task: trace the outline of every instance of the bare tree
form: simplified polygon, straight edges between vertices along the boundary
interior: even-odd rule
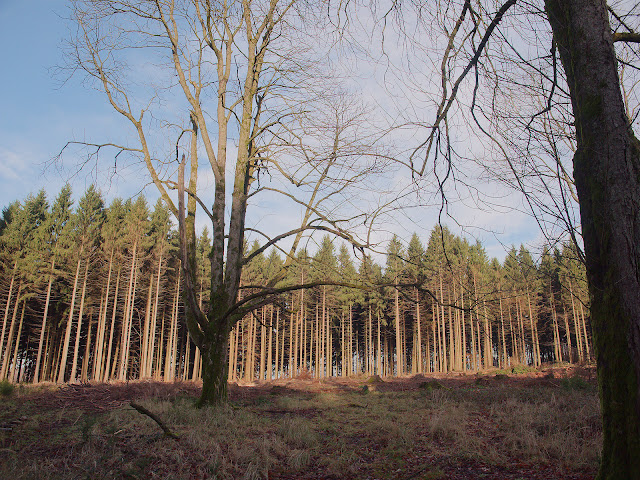
[[[440,86],[431,121],[422,124],[427,133],[411,159],[412,173],[420,175],[443,166],[448,175],[460,168],[450,132],[465,118],[473,129],[479,130],[492,148],[485,149],[508,163],[506,180],[524,194],[530,210],[538,220],[550,213],[575,237],[581,229],[590,295],[591,315],[598,370],[604,430],[604,444],[599,479],[640,478],[640,174],[640,147],[633,130],[637,108],[633,78],[621,81],[620,69],[637,70],[637,46],[632,50],[620,47],[618,58],[613,44],[639,43],[637,5],[590,0],[547,0],[537,3],[508,0],[504,2],[446,1],[433,10],[429,1],[390,1],[385,13],[402,15],[409,6],[417,7],[418,16],[423,15],[429,28],[437,32],[435,43],[442,47],[438,62]],[[580,214],[580,230],[574,227],[570,206],[572,193],[578,198]],[[525,65],[528,78],[518,77],[520,66]]]
[[[267,297],[299,286],[275,287],[283,273],[239,301],[241,270],[257,253],[244,257],[245,236],[249,231],[267,239],[260,251],[271,247],[286,248],[285,270],[294,260],[298,245],[314,231],[321,230],[344,238],[360,249],[366,245],[348,231],[356,223],[365,234],[374,217],[353,212],[367,210],[363,204],[354,205],[357,193],[372,172],[379,172],[375,139],[357,130],[364,114],[345,105],[345,98],[308,88],[301,94],[300,87],[319,85],[312,75],[316,65],[311,40],[322,22],[307,20],[317,6],[293,0],[153,0],[76,0],[70,7],[77,34],[70,40],[70,65],[106,94],[107,101],[134,131],[132,144],[83,144],[90,149],[87,160],[94,159],[103,147],[117,148],[116,162],[125,156],[142,161],[161,197],[178,219],[184,296],[189,333],[202,354],[203,391],[198,405],[219,403],[227,399],[227,362],[229,334],[234,324],[248,312],[268,302]],[[203,309],[197,297],[195,216],[197,208],[209,217],[214,232],[211,253],[211,296]],[[274,235],[269,224],[264,232],[247,226],[247,210],[273,201],[276,196],[286,205],[278,216],[299,216],[298,226]],[[206,204],[210,196],[199,177],[205,164],[209,168],[213,190],[212,206]],[[170,191],[177,190],[177,203]]]

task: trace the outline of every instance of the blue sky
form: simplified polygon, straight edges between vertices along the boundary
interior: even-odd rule
[[[60,151],[67,141],[112,129],[116,118],[98,93],[84,87],[79,79],[73,78],[65,82],[65,75],[56,72],[56,67],[62,65],[61,44],[67,33],[67,27],[64,17],[67,3],[63,0],[0,0],[0,41],[9,46],[4,51],[4,72],[0,79],[0,183],[0,206],[4,206],[44,187],[52,198],[66,180],[71,181],[74,191],[81,192],[93,179],[85,173],[74,177],[68,172],[58,172],[54,167],[44,171],[44,166]]]
[[[70,169],[59,173],[55,168],[43,169],[68,141],[88,138],[104,140],[112,134],[118,135],[118,117],[106,104],[101,94],[84,86],[79,78],[67,79],[55,70],[63,61],[61,48],[68,26],[65,20],[66,4],[65,0],[0,0],[0,43],[11,47],[4,50],[4,72],[0,79],[0,208],[44,187],[51,201],[65,182],[70,181],[77,197],[94,179],[90,170],[71,177]],[[503,244],[534,242],[540,236],[534,221],[521,213],[480,212],[474,209],[460,206],[454,209],[461,224],[469,225],[481,223],[483,227],[492,229],[500,235],[476,229],[469,230],[478,236],[491,256],[504,257]],[[127,197],[136,194],[146,181],[142,172],[127,172],[124,176],[116,177],[110,185],[98,183],[108,201],[115,196]],[[434,212],[414,212],[407,213],[405,224],[389,229],[408,240],[410,233],[419,228],[418,234],[426,241],[436,217]],[[153,205],[156,195],[152,188],[145,192]],[[72,167],[74,160],[72,156],[66,156],[65,167]],[[450,226],[457,234],[461,231],[451,222]]]

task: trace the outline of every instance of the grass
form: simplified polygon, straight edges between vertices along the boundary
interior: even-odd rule
[[[158,399],[145,399],[138,401],[161,418],[181,438],[177,441],[164,436],[156,423],[126,405],[100,412],[71,408],[35,408],[32,396],[13,393],[0,412],[0,424],[9,424],[13,418],[24,419],[0,436],[0,478],[195,478],[228,479],[311,478],[448,479],[452,469],[480,470],[475,465],[496,472],[494,478],[531,478],[531,465],[560,469],[554,475],[571,478],[566,472],[596,472],[601,438],[598,402],[594,388],[588,382],[568,379],[555,385],[542,384],[525,387],[496,381],[490,388],[470,382],[443,388],[416,387],[404,390],[363,393],[359,383],[350,389],[310,392],[282,389],[276,395],[262,394],[241,398],[226,407],[194,409],[194,397],[186,396]],[[526,465],[524,473],[518,476],[518,465]],[[501,475],[508,470],[513,476]]]
[[[1,381],[0,382],[0,396],[5,397],[11,396],[13,393],[14,389],[14,385],[7,380],[6,379]]]

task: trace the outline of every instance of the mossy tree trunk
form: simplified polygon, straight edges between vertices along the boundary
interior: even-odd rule
[[[221,404],[227,401],[228,361],[228,345],[230,330],[222,325],[221,328],[215,329],[207,334],[202,344],[201,350],[203,387],[201,395],[197,403],[198,407]]]
[[[598,366],[598,376],[602,410],[604,440],[601,465],[597,479],[640,478],[639,380],[640,368],[640,155],[637,141],[626,117],[606,3],[600,0],[546,0],[546,8],[571,95],[578,147],[574,157],[574,177],[579,200],[591,305],[593,334]]]

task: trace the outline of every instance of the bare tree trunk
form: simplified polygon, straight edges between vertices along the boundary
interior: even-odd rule
[[[483,306],[484,314],[483,312],[484,340],[484,364],[485,368],[491,368],[493,365],[493,352],[492,337],[490,328],[487,308],[485,299],[483,301]]]
[[[394,320],[396,344],[396,375],[399,376],[403,375],[402,347],[401,341],[400,330],[400,312],[399,303],[398,280],[397,275],[395,279],[394,298]]]
[[[135,294],[137,282],[136,268],[137,262],[137,254],[138,246],[136,242],[132,248],[133,251],[125,306],[125,310],[123,316],[123,325],[121,335],[121,346],[118,379],[122,381],[127,377],[130,346],[130,341],[133,317],[133,310],[135,299]]]
[[[93,321],[91,316],[88,322],[88,328],[87,337],[83,359],[81,371],[81,382],[88,382],[88,368],[90,357],[91,337]]]
[[[0,354],[2,354],[4,345],[4,340],[6,329],[8,323],[8,319],[10,308],[12,296],[12,292],[15,279],[15,275],[17,267],[17,260],[16,260],[13,267],[10,284],[9,291],[7,297],[3,322],[2,332],[0,336]]]
[[[569,281],[570,295],[572,306],[574,329],[576,337],[576,345],[578,360],[578,362],[582,362],[583,358],[582,353],[583,349],[582,348],[581,334],[580,329],[578,325],[578,317],[577,312],[575,307],[575,303],[572,285],[571,279]]]
[[[440,317],[441,325],[442,347],[442,372],[448,372],[448,352],[449,352],[447,343],[446,334],[446,328],[445,309],[444,305],[443,282],[442,273],[440,273]]]
[[[100,365],[102,360],[102,356],[104,349],[104,337],[106,325],[105,317],[106,305],[107,303],[105,297],[107,294],[102,286],[100,294],[100,305],[96,330],[96,340],[95,342],[91,374],[91,378],[95,380],[99,378]]]
[[[268,337],[267,360],[267,380],[270,381],[273,379],[273,349],[272,351],[273,343],[273,332],[274,328],[273,323],[273,307],[271,304],[269,311],[269,333]]]
[[[16,334],[15,346],[13,354],[13,359],[11,372],[10,376],[13,383],[17,383],[18,379],[19,361],[18,357],[20,340],[24,319],[25,308],[26,304],[26,300],[22,300],[22,307],[19,324],[17,335]]]
[[[74,347],[74,352],[72,364],[72,368],[70,377],[70,381],[73,382],[76,380],[77,366],[79,351],[80,339],[82,327],[82,319],[84,311],[84,306],[86,295],[86,288],[88,272],[89,262],[89,258],[87,258],[85,264],[85,269],[83,279],[83,283],[81,295],[81,300],[76,331],[76,335]]]
[[[319,306],[316,302],[315,317],[315,328],[314,335],[315,333],[314,339],[316,347],[315,350],[315,377],[320,379],[319,362],[320,359],[319,354]]]
[[[422,373],[422,347],[421,326],[420,305],[419,296],[419,292],[417,288],[415,288],[416,304],[416,343],[414,344],[414,348],[416,351],[415,358],[415,362],[416,366],[413,370],[417,373]]]
[[[566,76],[571,97],[577,137],[577,149],[573,159],[575,183],[579,199],[590,299],[594,344],[597,360],[604,435],[602,457],[598,479],[640,478],[640,182],[640,145],[629,124],[620,88],[616,57],[606,3],[592,0],[546,0],[545,5]]]
[[[499,299],[500,313],[501,324],[502,346],[502,351],[503,359],[502,368],[507,368],[508,362],[505,334],[504,321],[503,310],[502,299],[501,295]]]
[[[74,281],[74,288],[73,286],[71,305],[66,328],[60,365],[60,369],[58,373],[57,383],[63,383],[64,381],[67,359],[69,344],[70,340],[73,316],[75,304],[77,288],[79,277],[82,255],[82,248],[81,248],[78,259]]]
[[[39,343],[34,374],[33,383],[39,383],[39,377],[41,361],[41,357],[47,324],[48,311],[50,302],[52,282],[53,282],[53,271],[55,267],[55,256],[52,260],[50,268],[51,272],[49,276],[44,310],[42,323],[40,332]],[[0,352],[2,349],[0,340],[0,342]]]
[[[341,313],[341,360],[342,365],[341,372],[341,377],[347,377],[347,357],[346,353],[345,334],[345,321],[344,308]]]
[[[462,364],[461,366],[463,371],[466,372],[468,368],[467,365],[467,349],[466,328],[465,313],[464,290],[462,280],[460,282],[460,287],[461,309],[462,307],[460,323],[461,333],[461,360]]]
[[[586,325],[583,305],[580,301],[580,311],[581,323],[584,339],[584,343],[586,351],[585,358],[586,361],[590,361],[591,357],[589,343],[588,335]]]
[[[265,321],[264,306],[263,306],[260,313],[261,317],[260,328],[260,354],[259,377],[260,381],[264,380],[265,376],[266,347],[266,334]],[[294,360],[294,366],[295,364],[295,358]]]
[[[532,335],[532,342],[534,357],[534,366],[537,367],[541,365],[541,361],[539,343],[537,327],[537,317],[534,322],[534,317],[531,304],[530,292],[527,285],[527,294],[528,308],[530,320]]]
[[[383,375],[382,370],[382,359],[381,336],[381,324],[380,313],[379,308],[376,309],[377,317],[377,353],[376,357],[377,369],[377,375]]]
[[[110,285],[112,275],[114,250],[112,249],[110,256],[107,280],[104,296],[101,300],[101,308],[96,341],[96,348],[93,371],[93,378],[96,380],[102,380],[102,375],[104,360],[104,352],[106,328],[106,321],[109,302]]]
[[[148,367],[149,347],[150,347],[152,302],[153,290],[153,280],[154,276],[152,270],[150,274],[148,291],[143,330],[142,335],[142,339],[140,353],[140,365],[139,378],[143,379],[149,377]]]
[[[111,323],[109,339],[107,351],[107,356],[106,360],[104,364],[104,374],[103,381],[106,382],[110,379],[110,368],[112,355],[112,351],[117,310],[118,295],[120,279],[121,270],[119,268],[116,279],[116,283],[113,302]],[[106,316],[106,311],[107,307],[105,307],[105,318]]]

